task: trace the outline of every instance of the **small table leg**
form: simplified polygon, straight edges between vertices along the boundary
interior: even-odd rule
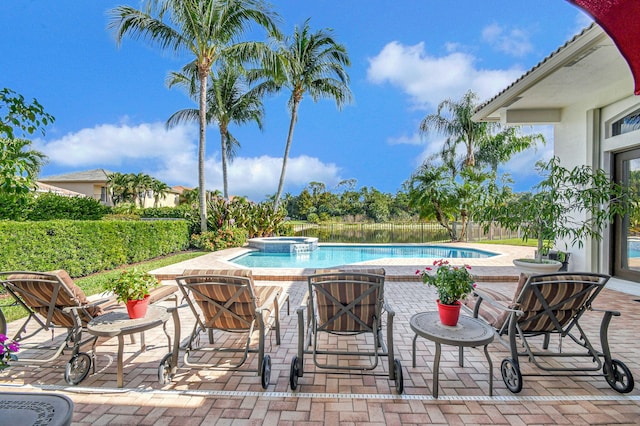
[[[414,336],[412,346],[412,367],[416,368],[416,340],[418,336],[417,334],[415,335]]]
[[[441,344],[436,342],[436,349],[434,361],[433,372],[433,387],[432,396],[437,399],[438,397],[438,387],[439,367],[441,352]]]
[[[124,341],[124,337],[121,333],[118,337],[118,343],[117,366],[117,387],[122,388],[123,386],[123,359]]]
[[[488,345],[485,345],[484,348],[485,355],[487,359],[489,366],[489,395],[493,397],[493,367],[491,359],[489,355],[488,349]]]
[[[463,357],[464,352],[464,348],[465,347],[461,346],[459,348],[459,365],[460,367],[464,367],[464,355]]]

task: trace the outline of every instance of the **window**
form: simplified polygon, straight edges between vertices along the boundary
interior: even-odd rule
[[[640,110],[637,110],[616,121],[612,125],[612,136],[616,136],[638,130],[640,130]]]

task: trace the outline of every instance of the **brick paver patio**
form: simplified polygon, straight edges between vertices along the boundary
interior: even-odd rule
[[[148,351],[141,353],[139,344],[128,343],[125,348],[124,388],[116,388],[116,367],[117,339],[101,340],[97,350],[97,373],[89,376],[78,386],[67,386],[62,375],[69,356],[63,355],[49,367],[39,368],[16,366],[0,373],[0,391],[59,392],[69,396],[75,403],[73,424],[146,425],[189,425],[212,424],[257,425],[385,424],[389,425],[430,424],[640,424],[640,389],[623,396],[610,388],[603,377],[525,377],[522,393],[513,394],[506,389],[500,374],[500,362],[510,354],[497,340],[488,346],[494,366],[494,397],[488,397],[488,364],[480,348],[466,349],[464,367],[458,367],[457,348],[444,346],[440,367],[440,390],[438,399],[432,398],[432,365],[435,345],[423,339],[417,341],[417,367],[411,367],[411,347],[413,335],[409,327],[409,319],[414,313],[435,309],[435,292],[422,284],[415,277],[416,268],[425,266],[418,261],[414,264],[389,263],[385,265],[389,276],[385,291],[386,297],[396,312],[394,332],[396,352],[403,365],[405,394],[396,395],[393,382],[384,377],[317,373],[309,356],[305,360],[305,375],[300,378],[298,391],[289,390],[289,367],[297,348],[297,319],[295,312],[307,288],[301,276],[311,271],[254,271],[261,279],[257,284],[282,284],[291,297],[292,314],[282,313],[282,343],[277,347],[273,332],[266,345],[272,359],[271,385],[264,391],[256,373],[188,369],[181,366],[170,385],[159,385],[157,374],[159,360],[167,353],[166,340],[160,328],[147,332]],[[636,338],[636,325],[640,319],[640,298],[606,288],[598,299],[597,308],[618,309],[622,315],[613,319],[609,335],[612,354],[625,363],[638,378],[640,373],[640,340]],[[509,256],[502,256],[493,263],[471,262],[475,272],[483,276],[481,285],[503,288],[515,285]],[[187,264],[155,272],[167,278],[187,267],[217,267],[230,265],[218,253],[216,258],[204,256]],[[587,312],[582,323],[596,346],[601,313]],[[185,308],[181,313],[181,331],[183,340],[191,330],[193,319]],[[538,371],[523,360],[523,372]],[[256,364],[255,354],[248,360],[253,368]],[[384,361],[377,372],[386,372]]]

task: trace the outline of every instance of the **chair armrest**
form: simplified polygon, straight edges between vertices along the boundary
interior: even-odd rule
[[[475,315],[479,309],[481,304],[484,302],[497,308],[504,311],[517,313],[515,315],[521,316],[525,313],[520,310],[512,308],[507,304],[503,301],[497,301],[487,293],[475,288],[474,293],[478,298],[474,310],[474,316],[477,317],[477,315]]]
[[[389,305],[387,301],[384,301],[383,306],[384,310],[386,311],[388,316],[395,316],[395,312],[391,306]]]

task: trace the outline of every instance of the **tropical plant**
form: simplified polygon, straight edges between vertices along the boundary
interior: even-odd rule
[[[595,170],[585,165],[576,167],[571,170],[562,167],[558,158],[554,157],[547,162],[537,162],[536,167],[542,178],[531,193],[514,195],[509,187],[503,187],[500,196],[484,197],[482,201],[482,208],[477,209],[474,219],[484,225],[485,231],[495,222],[507,229],[521,232],[523,241],[532,238],[537,240],[537,248],[536,261],[541,262],[546,240],[553,244],[563,239],[570,239],[570,244],[582,247],[585,238],[592,238],[598,240],[602,237],[602,229],[614,220],[617,215],[622,216],[637,208],[632,191],[612,181],[602,169]]]
[[[330,29],[320,30],[312,33],[308,18],[302,27],[295,27],[293,36],[287,38],[277,51],[277,64],[262,75],[268,78],[257,87],[266,92],[274,92],[286,87],[291,93],[288,101],[288,105],[291,115],[278,187],[274,200],[274,210],[278,209],[283,190],[289,154],[293,138],[294,128],[298,118],[298,112],[300,104],[305,94],[309,94],[314,102],[324,98],[334,99],[339,110],[347,103],[351,102],[352,94],[348,86],[349,78],[344,68],[350,65],[350,60],[345,47],[335,41]]]
[[[417,208],[421,219],[435,219],[442,227],[446,229],[452,241],[459,241],[464,239],[468,223],[478,202],[480,194],[489,192],[493,188],[489,184],[491,175],[470,167],[464,168],[456,177],[447,166],[425,162],[418,171],[414,173],[408,182],[409,190],[409,206]],[[460,226],[456,226],[455,221],[460,221]]]
[[[450,265],[448,261],[441,259],[433,262],[433,265],[436,269],[435,274],[432,274],[433,268],[427,266],[423,271],[418,270],[415,274],[419,275],[424,283],[435,288],[438,294],[438,298],[441,304],[452,305],[464,298],[475,289],[474,279],[469,271],[471,268],[469,265],[457,266]]]
[[[149,188],[153,192],[154,203],[153,208],[157,208],[160,200],[168,194],[171,188],[165,183],[154,178],[152,178]]]
[[[261,0],[146,0],[142,11],[129,6],[120,6],[112,10],[109,27],[115,31],[118,44],[126,34],[148,40],[159,45],[163,50],[167,49],[177,52],[187,52],[193,57],[193,61],[186,65],[185,69],[193,68],[197,69],[199,125],[198,171],[199,203],[201,231],[207,232],[207,215],[205,173],[204,167],[206,150],[207,96],[207,83],[212,68],[222,57],[233,57],[242,60],[259,58],[266,50],[264,43],[252,42],[237,43],[238,38],[249,29],[249,24],[253,22],[267,29],[269,33],[279,36],[274,20],[276,16]]]
[[[236,227],[230,227],[226,226],[213,231],[207,231],[206,233],[196,234],[192,234],[190,242],[195,247],[207,251],[217,251],[232,247],[241,247],[246,243],[247,237],[247,231]]]
[[[261,96],[257,91],[249,89],[243,77],[239,67],[224,63],[217,71],[211,74],[211,84],[208,90],[207,99],[207,123],[217,123],[220,135],[221,155],[223,182],[223,198],[229,198],[228,185],[228,169],[227,162],[232,162],[236,153],[236,148],[240,146],[239,141],[234,137],[229,128],[230,123],[239,125],[254,121],[262,131],[262,120],[264,116],[264,109]],[[197,109],[184,109],[173,114],[167,121],[167,127],[173,127],[181,123],[197,121],[200,113]],[[168,86],[179,85],[194,89],[193,78],[180,73],[173,73]]]
[[[150,274],[133,268],[134,269],[124,270],[116,279],[105,284],[105,291],[113,292],[117,297],[118,303],[125,303],[131,300],[141,300],[150,293],[151,290],[159,286],[159,282],[157,278]]]
[[[14,201],[16,201],[26,194],[35,189],[37,177],[41,167],[45,162],[46,156],[40,152],[29,148],[31,143],[29,140],[23,139],[0,138],[0,194],[10,197]]]

